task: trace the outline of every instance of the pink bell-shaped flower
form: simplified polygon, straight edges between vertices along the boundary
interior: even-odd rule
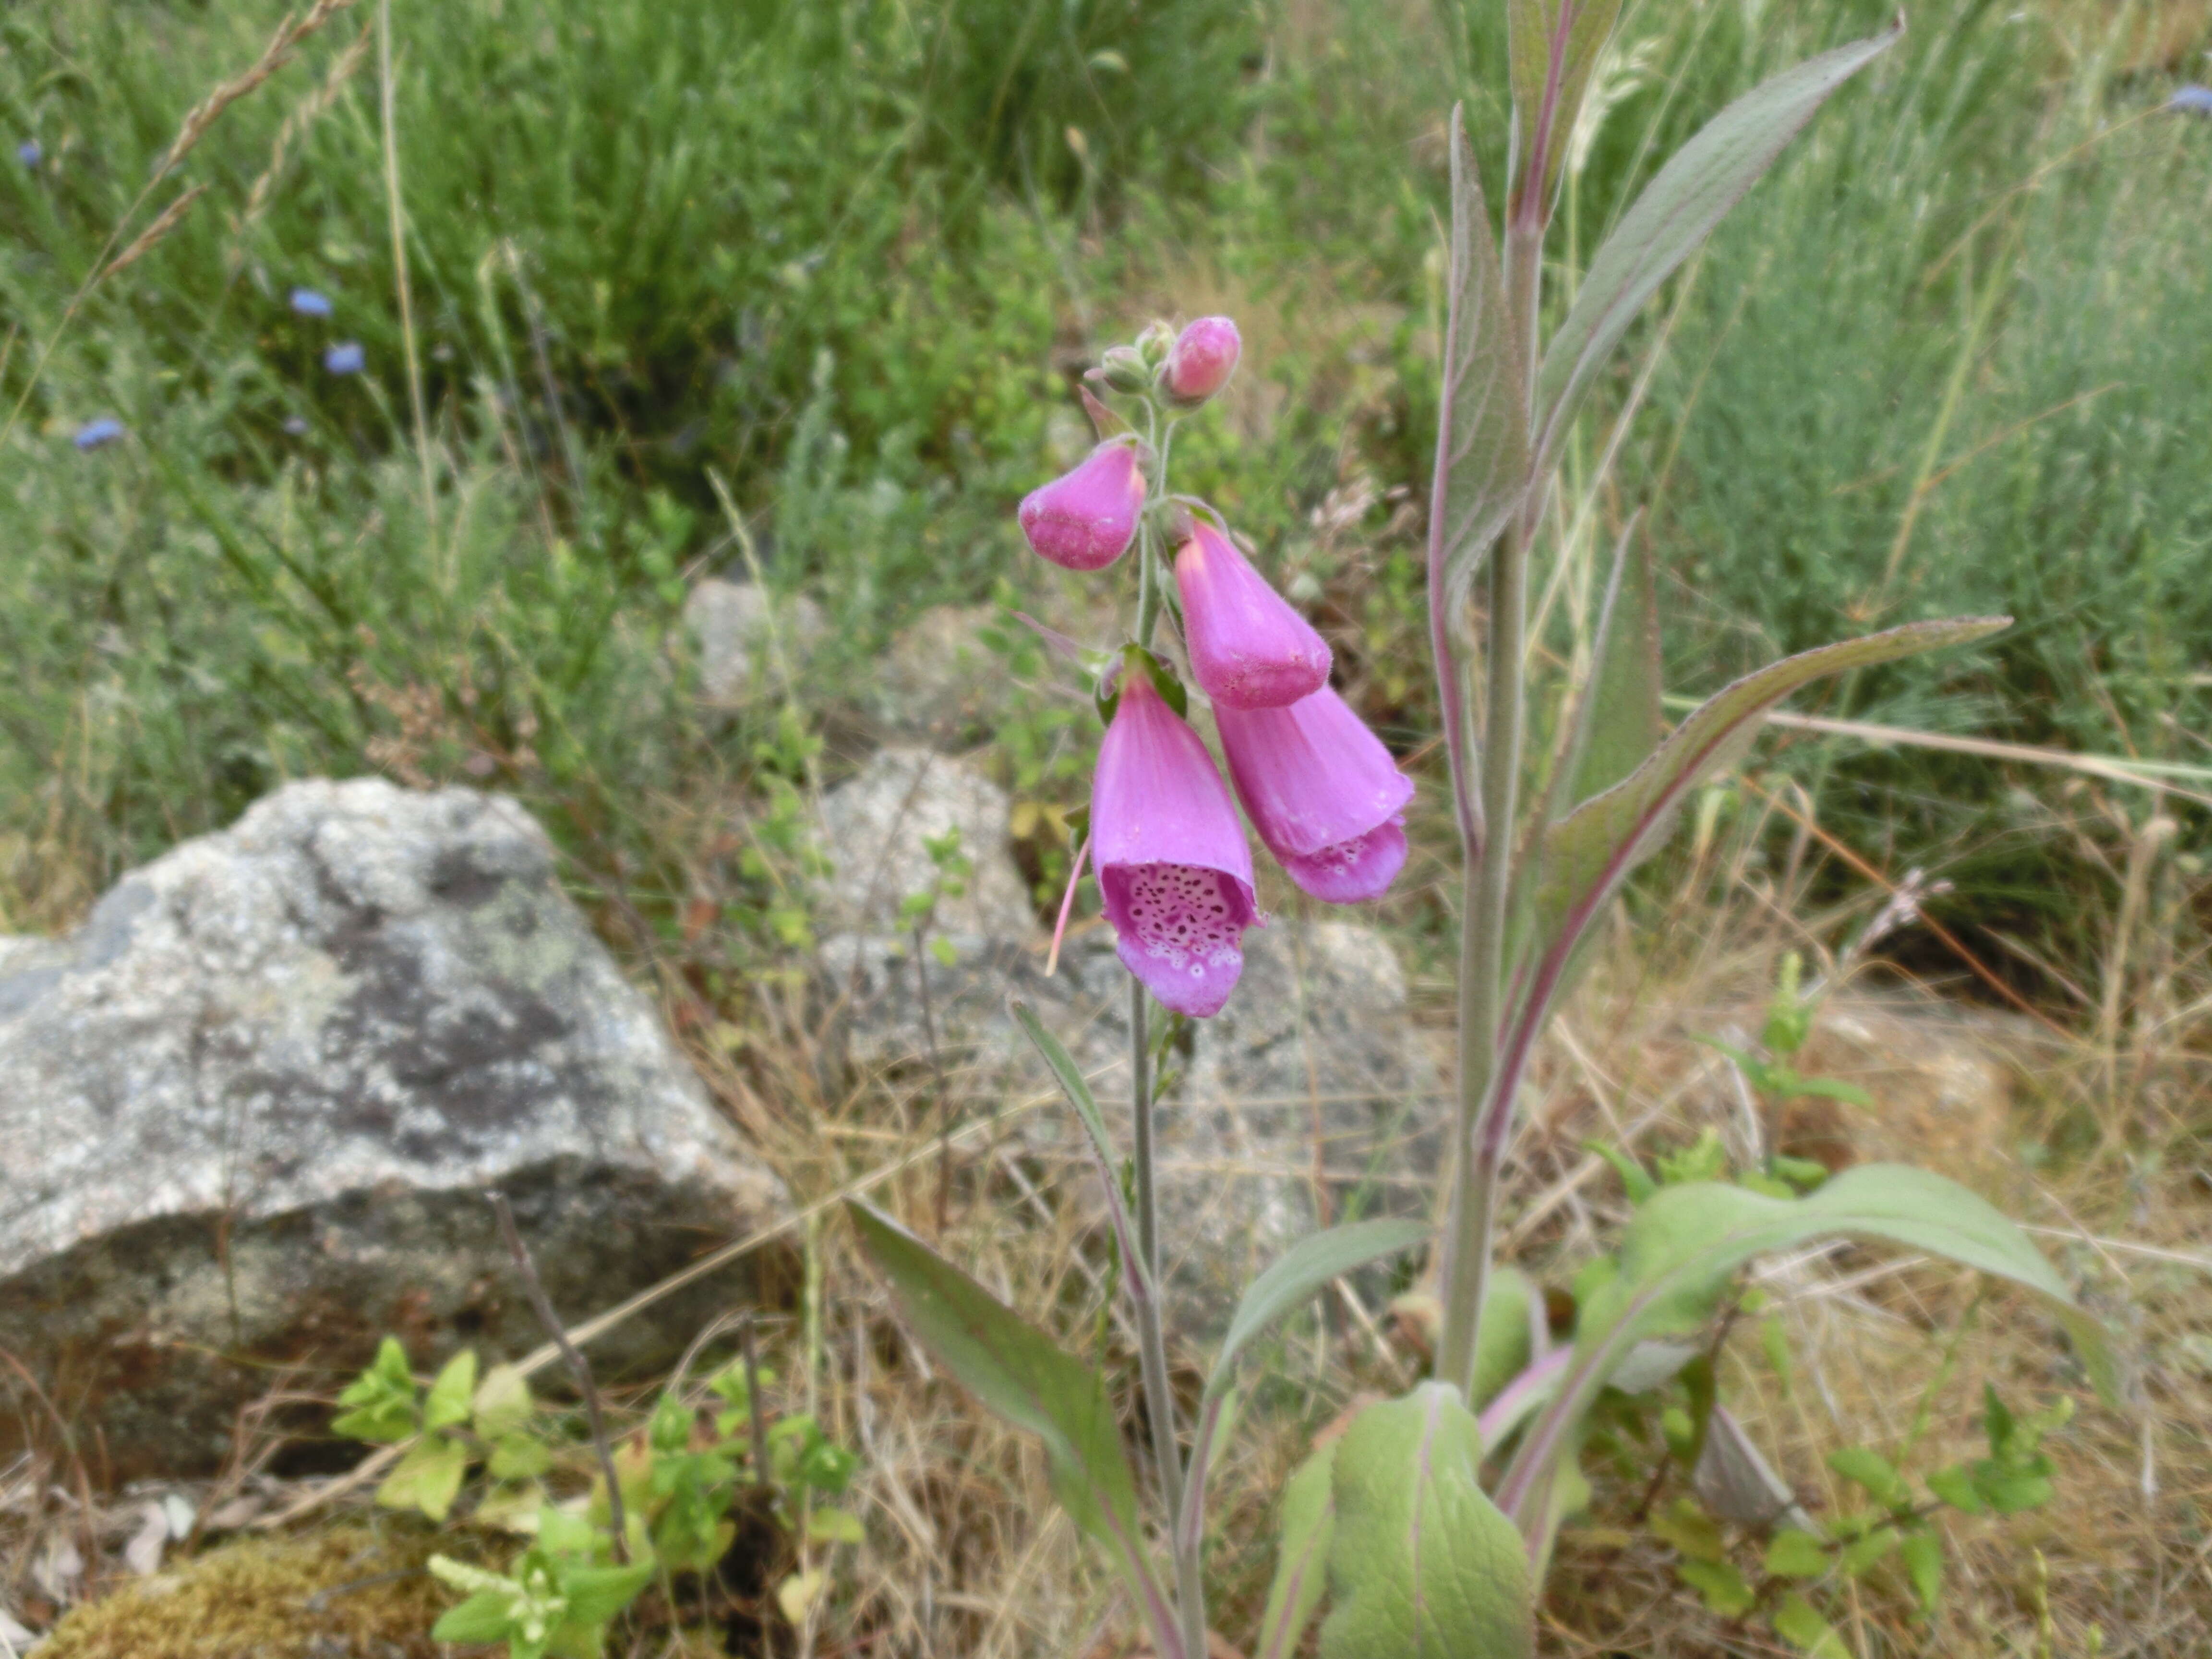
[[[1093,852],[1107,919],[1116,932],[1120,959],[1164,1006],[1189,1017],[1211,1017],[1224,1006],[1242,972],[1243,931],[1262,922],[1256,906],[1250,852],[1229,793],[1200,736],[1167,704],[1140,665],[1125,668],[1115,714],[1100,745],[1090,817]]]
[[[1176,557],[1176,575],[1182,606],[1188,655],[1197,682],[1216,704],[1246,710],[1287,706],[1326,686],[1332,660],[1329,648],[1312,626],[1258,574],[1226,535],[1203,521],[1196,523]]]
[[[1111,441],[1099,446],[1072,471],[1029,494],[1019,506],[1018,520],[1030,546],[1041,556],[1065,568],[1089,572],[1106,568],[1121,556],[1133,538],[1146,488],[1133,443]]]
[[[1211,398],[1224,386],[1233,374],[1241,356],[1241,337],[1233,319],[1223,315],[1198,318],[1182,329],[1170,348],[1161,371],[1160,384],[1170,398],[1182,404],[1194,406]]]
[[[1415,788],[1382,744],[1333,689],[1326,687],[1286,708],[1243,710],[1217,702],[1214,714],[1236,791],[1260,836],[1301,890],[1334,904],[1357,902],[1381,897],[1404,865],[1407,850],[1401,815]]]

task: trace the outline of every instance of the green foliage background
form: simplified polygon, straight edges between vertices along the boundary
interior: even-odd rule
[[[1152,314],[1234,310],[1250,347],[1232,418],[1198,423],[1177,463],[1328,619],[1361,702],[1411,745],[1429,726],[1416,610],[1432,399],[1443,110],[1464,94],[1486,168],[1503,167],[1502,33],[1492,7],[1296,0],[393,0],[403,213],[440,490],[425,516],[394,293],[373,41],[312,121],[301,113],[373,12],[343,12],[269,83],[226,112],[163,190],[208,186],[178,231],[64,320],[72,295],[191,105],[257,58],[279,5],[19,0],[0,19],[0,129],[44,157],[0,165],[0,390],[24,407],[0,459],[0,853],[10,926],[51,925],[129,863],[229,817],[284,777],[370,769],[516,789],[550,821],[589,881],[673,905],[686,880],[664,809],[703,778],[769,799],[817,761],[790,726],[709,729],[690,713],[674,621],[688,574],[746,568],[820,596],[833,619],[832,665],[859,663],[920,606],[1036,583],[1009,526],[1018,496],[1066,459],[1073,371]],[[2212,617],[2212,307],[2204,305],[2212,125],[2157,108],[2212,41],[2202,9],[1934,0],[1899,52],[1841,97],[1646,325],[1580,434],[1552,643],[1571,649],[1581,595],[1618,526],[1643,507],[1665,583],[1675,683],[1685,690],[1850,629],[1953,611],[2013,611],[2023,625],[1990,647],[1849,682],[1823,712],[2189,762],[2202,753]],[[1653,162],[1733,94],[1788,60],[1881,23],[1879,3],[1654,0],[1631,9],[1553,251],[1559,296]],[[1986,903],[2063,935],[2064,826],[1988,762],[1809,744],[1789,753],[1832,823],[1882,858],[1935,860]],[[1609,421],[1658,341],[1644,417],[1607,475],[1595,471]],[[124,444],[81,455],[70,435],[106,412],[131,427]],[[320,353],[338,338],[366,347],[365,376],[326,374]],[[295,283],[334,298],[327,325],[287,309]],[[742,542],[716,502],[711,470],[747,517]]]

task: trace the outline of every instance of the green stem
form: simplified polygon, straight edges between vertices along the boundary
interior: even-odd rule
[[[1143,1382],[1163,1501],[1172,1537],[1186,1659],[1205,1659],[1206,1628],[1201,1570],[1202,1528],[1187,1545],[1176,1523],[1183,1507],[1184,1470],[1169,1377],[1161,1305],[1165,1290],[1160,1275],[1153,1112],[1149,1063],[1146,992],[1133,976],[1131,982],[1131,1025],[1136,1225],[1143,1277],[1153,1291],[1133,1309],[1139,1334]]]
[[[1480,1313],[1487,1288],[1504,1138],[1480,1133],[1497,1106],[1498,1047],[1518,826],[1516,822],[1526,721],[1524,676],[1528,561],[1540,490],[1532,484],[1529,501],[1508,528],[1488,566],[1486,729],[1481,757],[1481,805],[1485,835],[1479,860],[1465,872],[1459,970],[1460,1089],[1453,1188],[1448,1206],[1443,1322],[1435,1374],[1466,1392],[1472,1389]],[[1541,225],[1531,231],[1509,228],[1505,279],[1509,326],[1524,340],[1528,363],[1535,362],[1535,321],[1540,271]]]

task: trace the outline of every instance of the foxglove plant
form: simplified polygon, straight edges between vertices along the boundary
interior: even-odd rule
[[[1322,1659],[1488,1659],[1531,1651],[1535,1592],[1559,1527],[1586,1493],[1577,1460],[1591,1409],[1609,1387],[1648,1389],[1683,1369],[1749,1259],[1835,1235],[1891,1242],[2010,1280],[2046,1304],[2100,1393],[2112,1387],[2103,1334],[2015,1225],[1944,1177],[1900,1166],[1862,1165],[1801,1194],[1769,1171],[1735,1182],[1691,1178],[1644,1196],[1612,1260],[1584,1277],[1570,1341],[1552,1346],[1526,1279],[1492,1262],[1498,1184],[1524,1072],[1552,1012],[1576,981],[1595,922],[1668,833],[1688,793],[1745,754],[1765,711],[1814,678],[1989,635],[2004,618],[1919,623],[1785,659],[1725,688],[1668,731],[1662,718],[1655,578],[1629,537],[1617,556],[1583,681],[1566,689],[1556,742],[1542,753],[1528,739],[1528,570],[1550,511],[1563,438],[1638,312],[1838,88],[1896,40],[1901,27],[1810,59],[1729,106],[1661,167],[1598,252],[1546,342],[1541,260],[1566,143],[1620,0],[1509,0],[1513,128],[1501,249],[1456,110],[1449,121],[1449,289],[1428,535],[1428,605],[1450,800],[1464,854],[1459,967],[1459,1085],[1441,1227],[1380,1219],[1315,1231],[1258,1276],[1232,1317],[1186,1435],[1166,1372],[1146,999],[1195,1018],[1218,1012],[1236,988],[1243,931],[1260,923],[1244,835],[1157,639],[1164,611],[1174,611],[1195,685],[1209,699],[1237,796],[1262,842],[1305,893],[1339,904],[1379,897],[1402,867],[1411,781],[1329,685],[1327,645],[1253,567],[1210,509],[1168,490],[1174,428],[1228,383],[1241,347],[1233,322],[1212,317],[1107,349],[1090,380],[1144,427],[1141,442],[1097,396],[1084,394],[1105,441],[1079,468],[1024,501],[1020,524],[1038,554],[1070,569],[1100,570],[1136,546],[1134,628],[1101,665],[1102,741],[1085,846],[1131,981],[1133,1156],[1125,1165],[1080,1069],[1025,1006],[1014,1011],[1073,1105],[1099,1169],[1139,1350],[1158,1504],[1149,1529],[1106,1382],[881,1213],[855,1203],[854,1223],[915,1332],[984,1403],[1042,1441],[1055,1497],[1121,1573],[1158,1659],[1206,1659],[1204,1568],[1206,1486],[1233,1409],[1237,1361],[1261,1334],[1340,1275],[1431,1240],[1443,1310],[1432,1378],[1362,1412],[1285,1486],[1277,1572],[1252,1655],[1289,1659],[1319,1614]],[[1773,1614],[1778,1634],[1816,1652],[1826,1627],[1796,1602]],[[1758,1455],[1707,1389],[1696,1435]]]

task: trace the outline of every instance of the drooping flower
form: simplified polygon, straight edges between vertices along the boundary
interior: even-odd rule
[[[1200,685],[1216,703],[1242,709],[1283,707],[1310,695],[1327,684],[1331,662],[1329,648],[1315,629],[1255,571],[1226,535],[1200,520],[1176,556],[1176,571],[1191,665]]]
[[[1232,375],[1241,355],[1241,337],[1233,320],[1223,315],[1200,318],[1186,325],[1176,339],[1165,360],[1161,374],[1161,387],[1177,403],[1188,405],[1201,404],[1220,392]]]
[[[295,288],[290,291],[289,301],[290,309],[296,314],[307,318],[327,319],[334,314],[334,304],[329,297],[318,290],[302,286]]]
[[[1134,535],[1146,488],[1133,444],[1112,440],[1097,447],[1082,463],[1063,476],[1030,493],[1021,503],[1018,518],[1029,544],[1041,556],[1065,568],[1093,572],[1111,564],[1126,550]]]
[[[72,442],[80,452],[92,452],[123,439],[126,431],[121,421],[111,416],[100,416],[87,422],[74,434]]]
[[[362,373],[365,366],[365,354],[363,347],[357,342],[347,341],[331,345],[325,353],[324,365],[327,372],[335,375],[349,375]]]
[[[1402,867],[1407,853],[1401,814],[1415,789],[1386,749],[1333,689],[1326,687],[1288,707],[1246,710],[1216,702],[1215,718],[1237,793],[1262,840],[1300,889],[1334,904],[1357,902],[1380,897]]]
[[[1249,850],[1227,788],[1199,735],[1167,704],[1141,667],[1125,669],[1118,706],[1100,747],[1091,807],[1093,854],[1108,920],[1115,930],[1120,959],[1164,1006],[1194,1018],[1211,1017],[1224,1006],[1243,969],[1243,932],[1262,922],[1256,906]]]

